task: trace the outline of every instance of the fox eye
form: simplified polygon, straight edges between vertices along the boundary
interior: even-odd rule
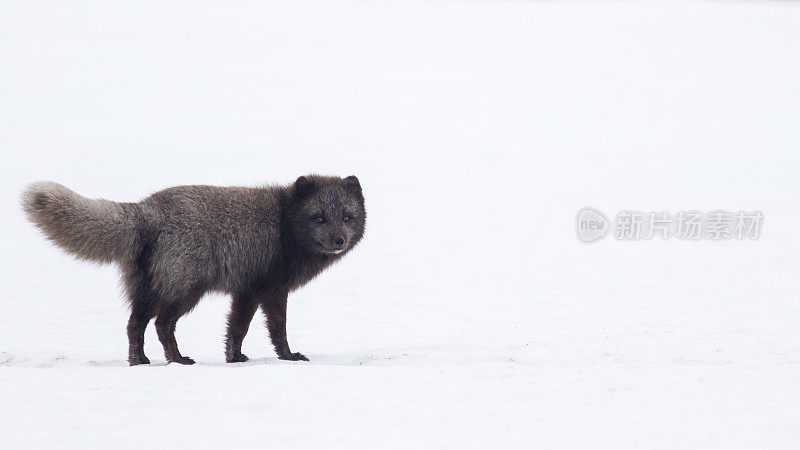
[[[342,219],[344,220],[342,221],[346,221],[345,222],[350,220],[350,217],[348,215],[344,215]]]
[[[314,218],[315,221],[319,223],[323,223],[325,222],[325,218],[321,216],[317,216],[319,217]]]

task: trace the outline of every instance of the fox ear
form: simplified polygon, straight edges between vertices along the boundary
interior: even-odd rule
[[[350,189],[356,192],[361,193],[361,188],[360,183],[357,177],[353,175],[352,175],[343,179],[345,186]]]
[[[301,176],[295,181],[294,185],[296,193],[299,198],[304,198],[313,192],[315,188],[315,184],[313,179],[305,176]]]

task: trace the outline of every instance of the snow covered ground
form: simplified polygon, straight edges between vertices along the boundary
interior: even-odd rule
[[[0,287],[0,448],[340,448],[797,448],[800,443],[800,202],[800,5],[789,2],[577,2],[401,1],[361,2],[3,2],[0,15]],[[368,232],[360,247],[289,300],[289,342],[312,362],[277,361],[261,320],[255,320],[243,348],[253,361],[226,366],[222,343],[228,298],[212,295],[177,325],[181,351],[199,361],[195,366],[167,365],[153,328],[148,329],[145,348],[154,365],[127,368],[126,311],[115,268],[76,262],[47,243],[22,217],[17,198],[27,182],[56,180],[85,195],[132,202],[166,186],[185,184],[251,185],[290,181],[308,171],[360,176],[368,202]],[[575,214],[589,204],[613,216],[618,210],[761,210],[766,217],[761,240],[716,242],[652,241],[580,243],[575,234]]]

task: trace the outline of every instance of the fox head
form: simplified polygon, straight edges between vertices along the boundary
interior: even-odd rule
[[[338,255],[346,252],[358,243],[364,234],[366,215],[364,199],[358,178],[354,176],[344,178],[328,176],[310,175],[299,177],[288,192],[291,197],[289,205],[288,218],[295,237],[303,250],[324,255]]]

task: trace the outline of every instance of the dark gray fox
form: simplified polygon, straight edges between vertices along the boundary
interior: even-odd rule
[[[150,363],[143,350],[145,328],[153,317],[168,362],[193,365],[193,360],[180,354],[174,334],[177,320],[196,306],[203,294],[211,290],[232,294],[232,306],[228,316],[225,354],[228,362],[248,361],[240,347],[259,305],[265,314],[272,343],[279,359],[308,361],[304,354],[291,352],[286,336],[286,310],[288,293],[298,289],[353,248],[364,235],[366,214],[361,186],[357,177],[301,176],[291,185],[260,188],[203,186],[182,186],[165,189],[137,203],[120,203],[107,200],[86,198],[57,183],[41,182],[30,185],[21,196],[26,215],[55,244],[80,259],[107,263],[114,262],[120,266],[131,313],[127,328],[130,366]]]

